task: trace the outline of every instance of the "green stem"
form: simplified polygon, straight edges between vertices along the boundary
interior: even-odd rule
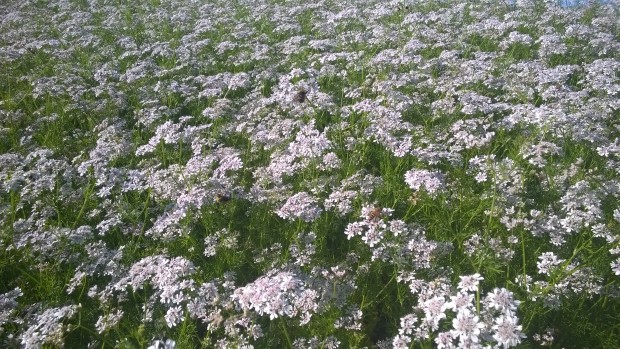
[[[143,222],[143,223],[141,231],[141,235],[143,235],[145,231],[146,227],[147,220],[148,216],[148,207],[150,202],[150,198],[151,190],[150,187],[147,191],[147,196],[143,211],[143,217],[144,215]]]
[[[478,285],[478,288],[476,290],[476,311],[479,316],[480,314],[480,285]]]
[[[93,181],[89,186],[86,191],[84,196],[84,200],[77,217],[76,218],[72,226],[72,230],[73,228],[74,230],[78,223],[84,212],[91,193],[95,186],[95,182]]]
[[[289,336],[288,332],[286,328],[286,326],[282,317],[280,317],[280,324],[284,334],[287,340],[290,349],[291,347],[292,349],[292,342]]]
[[[522,261],[523,269],[522,267],[523,281],[522,281],[525,285],[527,282],[526,263],[526,255],[525,242],[524,231],[525,230],[521,229],[521,233]]]
[[[10,191],[10,197],[11,217],[11,222],[10,227],[12,233],[13,231],[13,223],[15,223],[17,212],[18,200],[19,202],[18,196],[14,191]]]
[[[162,165],[165,169],[166,165],[166,157],[164,143],[164,139],[160,140],[160,146],[162,162]]]
[[[375,296],[373,300],[369,301],[365,306],[367,306],[371,305],[376,302],[379,298],[379,297],[387,288],[392,282],[396,279],[397,275],[395,272],[392,276],[392,277],[384,286]],[[363,308],[360,308],[360,310],[363,310]]]

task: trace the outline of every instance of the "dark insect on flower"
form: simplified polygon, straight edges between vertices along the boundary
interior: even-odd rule
[[[224,203],[230,201],[231,197],[229,195],[221,194],[217,194],[215,198],[215,202],[218,203]]]
[[[368,212],[367,216],[368,220],[377,221],[381,219],[383,211],[381,207],[376,207],[372,209],[372,210]]]
[[[307,91],[304,89],[300,89],[293,97],[293,101],[297,103],[303,103],[306,101],[307,95]]]

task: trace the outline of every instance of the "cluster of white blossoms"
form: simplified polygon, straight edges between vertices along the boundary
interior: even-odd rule
[[[251,309],[255,311],[260,315],[268,315],[271,320],[280,317],[293,317],[300,316],[302,325],[309,322],[312,315],[318,309],[318,305],[317,301],[319,296],[318,292],[309,287],[306,282],[293,272],[275,270],[243,287],[236,289],[232,296],[233,300],[243,309]]]
[[[411,274],[402,274],[398,279],[407,283],[413,293],[419,297],[418,305],[414,307],[414,312],[401,318],[401,324],[398,335],[393,338],[392,343],[394,348],[409,348],[412,342],[433,339],[437,348],[507,348],[515,346],[526,336],[522,333],[522,326],[518,324],[519,320],[515,312],[520,302],[514,298],[513,293],[504,288],[495,288],[481,298],[479,282],[484,278],[478,273],[472,275],[460,276],[460,281],[455,290],[450,286],[448,279],[440,278],[429,283],[425,283]],[[451,324],[451,329],[444,330]]]
[[[409,187],[415,191],[419,191],[420,189],[424,189],[429,195],[434,195],[440,191],[445,188],[445,175],[438,171],[420,170],[409,170],[405,175],[405,181],[409,186]]]
[[[31,349],[40,348],[47,344],[62,346],[67,329],[64,321],[73,317],[79,312],[79,306],[72,305],[55,308],[49,308],[38,314],[36,314],[30,324],[30,327],[20,336],[22,348]]]
[[[366,205],[362,208],[360,217],[364,220],[356,222],[348,223],[345,233],[348,239],[357,236],[361,236],[363,242],[372,248],[381,241],[383,237],[388,231],[388,225],[384,218],[390,217],[392,209],[376,207],[370,205]]]
[[[318,218],[322,211],[318,204],[316,199],[306,192],[300,192],[290,197],[286,202],[276,213],[282,218],[291,220],[300,219],[306,222],[310,222]]]

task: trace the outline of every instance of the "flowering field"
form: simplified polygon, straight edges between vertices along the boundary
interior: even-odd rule
[[[540,0],[510,2],[437,0],[412,3],[400,1],[148,0],[11,0],[0,5],[0,348],[427,348],[616,348],[620,340],[620,5],[613,1],[566,7]]]

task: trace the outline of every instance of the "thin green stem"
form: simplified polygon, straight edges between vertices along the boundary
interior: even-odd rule
[[[286,326],[282,317],[280,317],[280,325],[287,340],[290,349],[291,348],[293,347],[292,342],[288,333]]]
[[[95,181],[91,181],[91,184],[88,186],[86,191],[84,195],[84,199],[81,207],[77,217],[76,218],[72,226],[72,229],[75,229],[81,218],[85,210],[87,204],[89,200],[91,194],[95,186]]]

